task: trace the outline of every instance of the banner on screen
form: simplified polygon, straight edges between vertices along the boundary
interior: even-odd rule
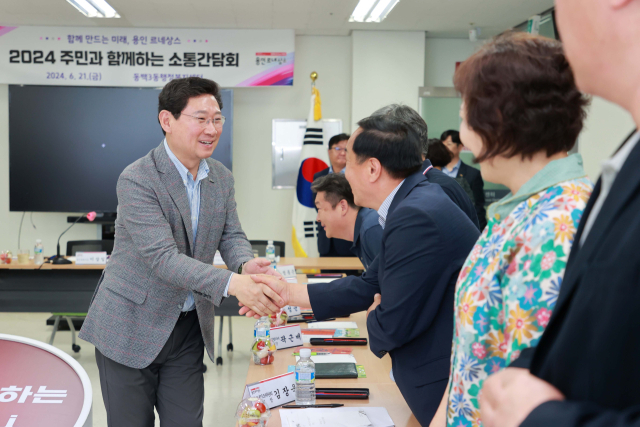
[[[294,30],[208,30],[129,28],[94,28],[76,27],[0,26],[0,83],[9,84],[103,86],[143,86],[158,87],[175,78],[194,76],[212,79],[223,87],[276,86],[291,86],[293,82],[294,60]]]

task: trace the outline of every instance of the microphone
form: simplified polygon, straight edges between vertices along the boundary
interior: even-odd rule
[[[57,243],[57,252],[56,256],[52,259],[51,264],[71,264],[72,262],[60,255],[60,238],[71,228],[75,225],[78,221],[86,216],[88,220],[92,222],[96,217],[96,212],[92,211],[84,215],[79,216],[74,223],[71,224],[59,237]]]

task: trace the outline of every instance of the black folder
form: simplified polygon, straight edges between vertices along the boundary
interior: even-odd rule
[[[355,363],[317,363],[315,366],[315,377],[318,379],[331,379],[354,378],[358,378],[358,374],[357,369]]]

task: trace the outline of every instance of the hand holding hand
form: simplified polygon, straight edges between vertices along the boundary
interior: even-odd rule
[[[242,275],[259,274],[264,274],[268,275],[273,276],[281,280],[285,280],[283,276],[275,269],[271,268],[270,261],[264,258],[255,258],[244,264],[242,271]]]
[[[260,277],[258,276],[250,276],[234,274],[229,287],[229,294],[237,297],[241,304],[253,311],[254,315],[263,316],[267,316],[272,313],[278,312],[280,308],[286,305],[285,301],[270,287],[254,282],[253,277]],[[264,276],[275,282],[280,281],[270,276]]]
[[[251,278],[256,284],[262,284],[265,294],[275,293],[282,302],[282,304],[278,303],[281,308],[287,305],[290,299],[290,288],[288,282],[274,278],[274,277],[266,275],[252,275]],[[249,317],[256,317],[260,314],[254,310],[249,306],[240,302],[241,309],[239,310],[239,314]]]
[[[374,301],[373,303],[367,311],[366,317],[368,318],[369,314],[378,307],[381,303],[381,294],[376,293],[374,296]]]
[[[530,374],[527,369],[513,368],[508,368],[503,371],[489,377],[484,383],[479,399],[482,421],[482,425],[486,427],[518,427],[535,408],[548,401],[565,399],[561,392],[550,384]]]

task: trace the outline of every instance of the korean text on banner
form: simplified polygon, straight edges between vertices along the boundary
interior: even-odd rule
[[[294,30],[172,29],[76,27],[0,26],[0,84],[64,85],[158,87],[173,79],[194,76],[212,79],[223,87],[272,86],[291,86],[293,82],[294,58]]]

